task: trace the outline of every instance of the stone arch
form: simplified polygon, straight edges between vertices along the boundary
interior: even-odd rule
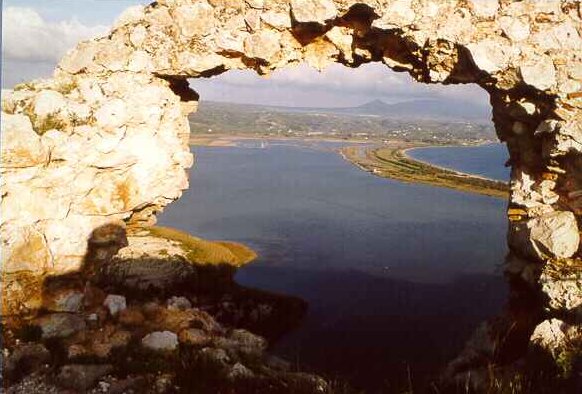
[[[392,70],[408,72],[415,80],[426,83],[475,83],[489,91],[497,135],[507,144],[512,168],[508,239],[511,251],[508,261],[509,272],[546,292],[550,309],[568,314],[580,309],[582,295],[570,289],[565,297],[557,284],[566,276],[580,284],[579,226],[582,215],[582,79],[581,5],[579,1],[561,0],[511,2],[502,0],[159,0],[146,7],[132,7],[123,14],[107,35],[80,44],[59,63],[53,78],[20,85],[2,99],[2,214],[3,272],[60,273],[77,269],[86,251],[86,241],[92,230],[115,219],[131,226],[152,222],[165,205],[178,198],[188,184],[185,169],[193,164],[188,145],[188,114],[195,110],[199,96],[188,88],[186,78],[210,77],[233,69],[252,69],[261,75],[303,61],[319,69],[334,61],[352,68],[367,62],[382,62]],[[569,274],[551,276],[566,269]],[[539,277],[545,275],[542,287]]]

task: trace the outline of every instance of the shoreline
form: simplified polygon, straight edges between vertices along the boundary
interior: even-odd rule
[[[408,154],[408,152],[415,149],[424,148],[447,147],[462,147],[483,146],[489,143],[481,143],[479,144],[466,146],[460,145],[452,145],[426,146],[412,147],[401,149],[401,153],[405,156],[406,159],[424,164],[424,165],[433,167],[444,171],[448,171],[453,172],[462,176],[467,176],[484,180],[488,181],[499,182],[503,182],[497,179],[486,177],[481,175],[464,172],[451,168],[434,164],[427,161],[418,159],[413,157]]]
[[[435,187],[443,187],[460,191],[500,198],[507,198],[509,190],[505,183],[478,175],[470,174],[438,166],[415,159],[406,154],[407,150],[413,149],[422,146],[394,147],[383,147],[379,146],[367,147],[352,147],[343,147],[339,150],[343,158],[356,166],[360,169],[377,176],[409,183],[416,183],[429,185]]]
[[[509,188],[507,183],[479,175],[462,172],[454,169],[440,166],[411,157],[408,153],[411,149],[437,147],[479,146],[492,142],[483,142],[467,145],[432,145],[422,142],[390,141],[386,143],[376,140],[344,139],[340,138],[251,136],[223,135],[199,135],[190,139],[190,145],[196,146],[219,147],[236,147],[238,141],[258,140],[271,141],[328,142],[343,142],[346,146],[331,149],[344,159],[364,171],[380,177],[397,180],[402,182],[423,184],[435,187],[442,187],[460,191],[500,198],[508,198]]]

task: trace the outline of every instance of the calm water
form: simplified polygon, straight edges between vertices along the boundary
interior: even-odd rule
[[[332,376],[339,376],[370,391],[394,389],[406,385],[410,374],[416,384],[456,354],[478,323],[499,311],[506,296],[505,285],[497,269],[505,254],[504,200],[425,186],[405,184],[376,177],[358,169],[331,151],[281,144],[260,149],[253,147],[195,148],[197,162],[190,175],[191,187],[180,200],[168,207],[160,219],[161,224],[176,227],[205,238],[235,240],[251,245],[261,256],[257,262],[240,270],[236,279],[243,285],[299,296],[309,302],[309,310],[302,326],[279,343],[274,350],[290,359]],[[494,159],[493,164],[503,163]]]
[[[456,170],[464,172],[476,174],[493,179],[508,181],[510,176],[510,169],[502,165],[508,160],[508,153],[505,144],[496,143],[481,146],[461,147],[441,147],[419,148],[409,150],[408,153],[413,158]]]

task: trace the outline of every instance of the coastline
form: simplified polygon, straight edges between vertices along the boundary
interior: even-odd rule
[[[425,184],[437,187],[441,187],[493,197],[508,198],[508,184],[481,176],[461,172],[411,158],[405,151],[421,146],[395,147],[383,147],[377,146],[360,148],[351,146],[340,149],[341,157],[363,170],[378,176],[405,182]]]
[[[500,180],[476,174],[468,173],[456,170],[453,168],[437,165],[433,163],[413,157],[408,153],[409,151],[421,148],[432,148],[438,146],[420,146],[416,147],[412,147],[401,149],[401,152],[405,158],[409,160],[418,162],[444,171],[448,171],[456,173],[462,176],[468,176],[480,179],[496,182],[501,182]],[[490,143],[480,143],[478,144],[466,146],[462,145],[440,145],[437,147],[461,147],[480,146],[484,146]]]
[[[374,140],[349,139],[325,137],[287,137],[259,136],[215,135],[199,135],[190,138],[190,145],[213,147],[232,147],[237,146],[237,142],[253,140],[275,141],[326,142],[344,142],[346,146],[332,149],[343,158],[362,170],[381,177],[409,183],[417,183],[499,198],[508,198],[509,189],[506,183],[479,175],[467,173],[444,167],[413,158],[408,153],[411,149],[448,146],[463,146],[461,145],[432,145],[421,142],[391,141],[387,143]],[[483,142],[472,146],[482,145],[489,142]]]

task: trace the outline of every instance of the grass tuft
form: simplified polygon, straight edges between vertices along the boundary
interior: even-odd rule
[[[187,233],[171,228],[155,226],[147,229],[150,235],[171,240],[179,243],[189,261],[195,264],[206,265],[217,265],[226,264],[237,267],[243,266],[253,260],[257,257],[256,253],[252,250],[244,245],[235,242],[217,241],[210,241],[195,237]]]

